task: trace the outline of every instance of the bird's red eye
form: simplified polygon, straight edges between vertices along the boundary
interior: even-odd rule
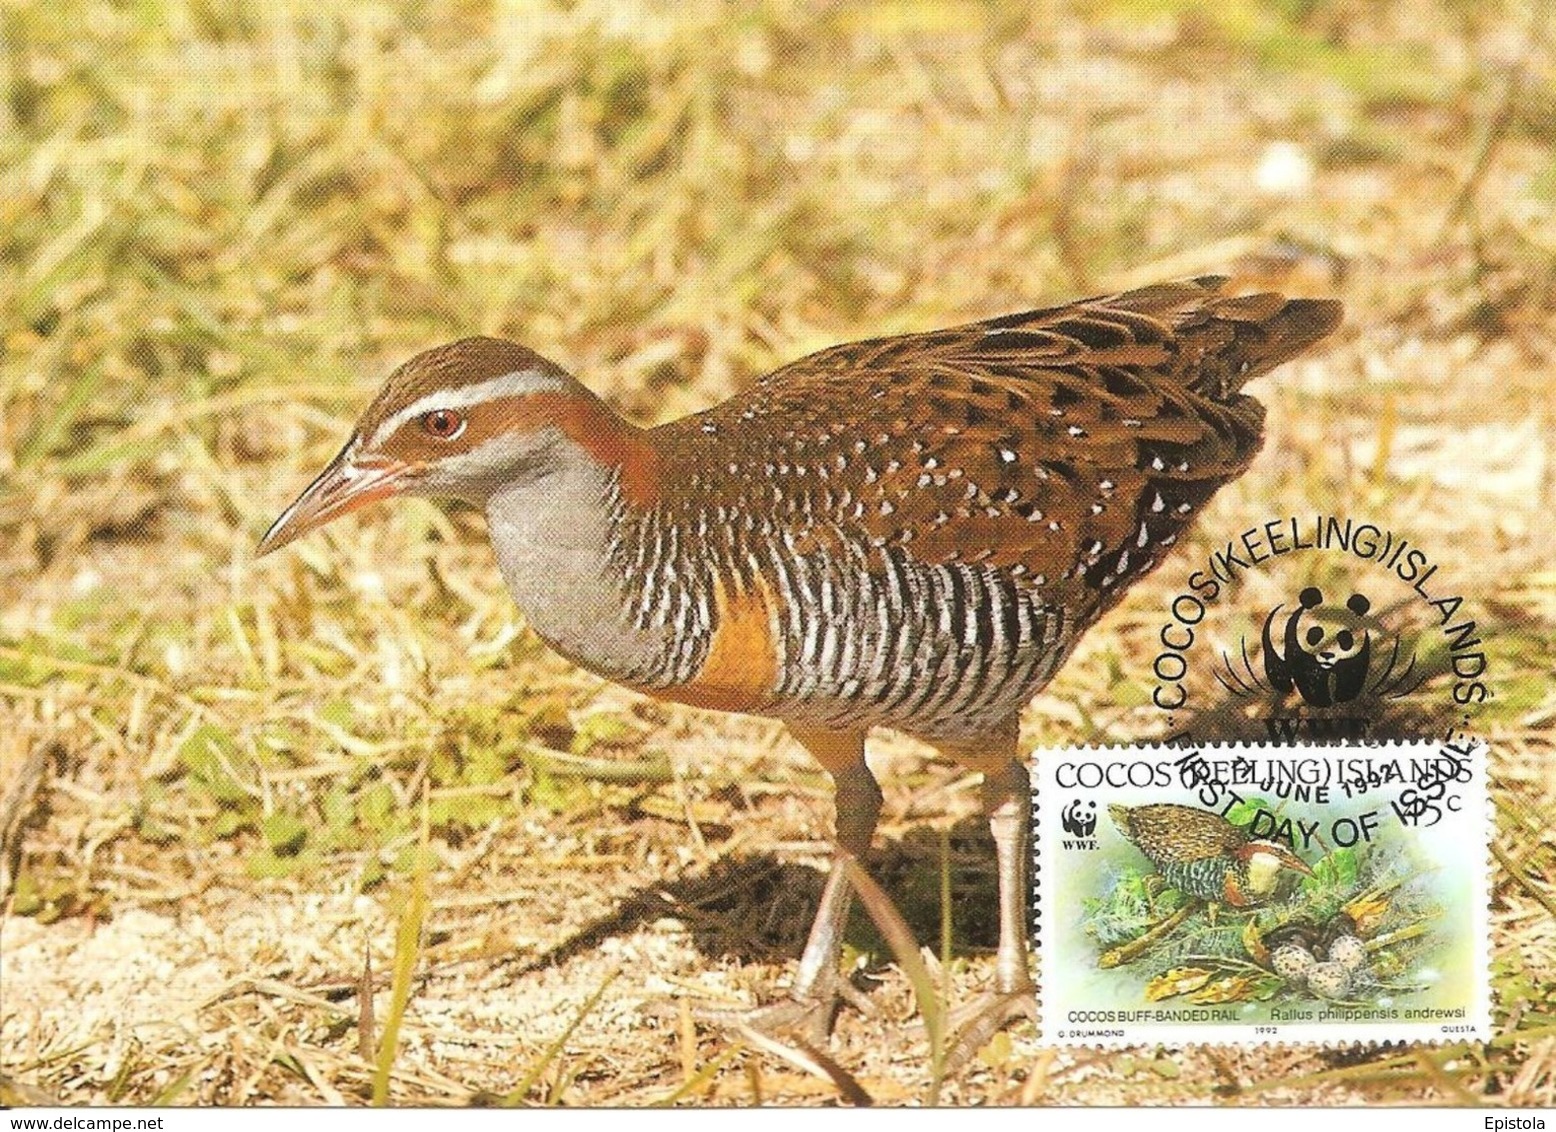
[[[462,415],[451,410],[439,409],[426,413],[422,418],[422,424],[426,432],[437,438],[446,440],[455,438],[463,431],[466,421]]]

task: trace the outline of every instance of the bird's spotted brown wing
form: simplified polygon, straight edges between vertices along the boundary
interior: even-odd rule
[[[1164,803],[1130,807],[1111,807],[1112,817],[1123,833],[1151,860],[1157,864],[1233,856],[1247,841],[1241,830],[1216,813],[1184,805]]]
[[[1263,406],[1237,392],[1245,380],[1291,357],[1338,324],[1339,304],[1266,295],[1222,298],[1219,278],[1164,285],[939,331],[833,347],[784,367],[711,411],[665,427],[667,447],[681,452],[697,488],[772,516],[803,550],[849,542],[894,548],[927,565],[961,562],[1005,568],[1034,586],[1081,582],[1104,604],[1154,563],[1215,490],[1245,469],[1262,443]]]

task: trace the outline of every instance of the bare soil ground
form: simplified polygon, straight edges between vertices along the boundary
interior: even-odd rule
[[[512,335],[562,362],[641,421],[663,420],[723,398],[766,368],[821,346],[1204,271],[1346,300],[1349,319],[1328,348],[1264,381],[1271,441],[1250,475],[1219,496],[1184,562],[1254,515],[1354,512],[1413,532],[1475,603],[1495,661],[1495,698],[1473,721],[1493,754],[1495,1040],[1434,1048],[1046,1050],[1018,1026],[938,1089],[948,1104],[1556,1102],[1556,690],[1552,320],[1556,265],[1556,77],[1543,5],[1412,3],[932,5],[486,5],[71,3],[0,10],[0,799],[0,1098],[70,1103],[363,1104],[379,1090],[393,1104],[837,1104],[841,1086],[689,1020],[687,1002],[763,1000],[787,980],[819,887],[831,806],[825,779],[775,725],[652,704],[571,669],[532,638],[500,585],[479,517],[422,505],[376,510],[257,564],[256,536],[329,454],[386,366],[431,343],[474,331]],[[939,940],[941,870],[954,879],[952,1002],[990,976],[992,847],[976,823],[976,781],[885,734],[871,750],[887,796],[877,874],[925,943]],[[1027,715],[1029,746],[1134,740],[1161,730],[1140,692],[1175,567],[1169,562],[1097,629]],[[830,1054],[878,1104],[925,1101],[932,1075],[911,989],[866,918],[849,939],[873,986],[871,1015],[844,1013]]]

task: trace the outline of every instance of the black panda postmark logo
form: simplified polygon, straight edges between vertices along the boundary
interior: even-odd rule
[[[1260,640],[1262,678],[1249,659],[1246,640],[1241,651],[1241,668],[1231,656],[1223,653],[1223,666],[1214,674],[1222,687],[1235,696],[1248,697],[1269,689],[1286,695],[1294,691],[1308,707],[1327,708],[1353,703],[1365,693],[1381,698],[1398,699],[1413,693],[1426,681],[1427,673],[1418,669],[1415,651],[1397,634],[1386,634],[1375,654],[1376,635],[1368,619],[1373,605],[1367,596],[1357,591],[1337,606],[1328,606],[1319,586],[1304,587],[1290,612],[1284,602],[1272,607],[1264,619]]]
[[[1321,514],[1267,519],[1223,540],[1208,536],[1198,557],[1188,558],[1154,629],[1146,692],[1150,705],[1162,712],[1171,741],[1222,740],[1255,736],[1279,743],[1369,741],[1387,737],[1411,738],[1470,728],[1475,711],[1493,697],[1492,658],[1473,599],[1456,589],[1443,566],[1404,532],[1345,516]]]
[[[1283,651],[1276,648],[1271,631],[1281,606],[1274,607],[1265,620],[1262,637],[1264,671],[1271,686],[1286,693],[1295,688],[1305,703],[1320,708],[1356,700],[1365,686],[1371,659],[1371,635],[1368,628],[1343,626],[1333,629],[1317,620],[1309,621],[1309,615],[1323,608],[1323,593],[1312,585],[1301,592],[1297,608],[1284,620]],[[1367,615],[1371,606],[1367,596],[1356,592],[1345,602],[1344,609],[1359,618]]]

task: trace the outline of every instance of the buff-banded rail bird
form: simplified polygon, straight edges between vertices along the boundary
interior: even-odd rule
[[[1342,316],[1337,301],[1224,294],[1224,280],[1207,276],[931,332],[835,346],[780,368],[714,408],[649,429],[628,422],[556,364],[513,342],[472,337],[415,355],[391,374],[338,455],[263,536],[263,555],[368,502],[404,495],[456,498],[485,510],[500,571],[532,630],[578,666],[662,700],[779,719],[834,779],[838,853],[863,857],[876,827],[883,796],[864,758],[867,731],[882,726],[912,735],[982,776],[981,799],[996,845],[1000,915],[993,985],[953,1015],[952,1061],[967,1056],[1011,1017],[1035,1012],[1026,927],[1030,827],[1028,775],[1018,751],[1018,714],[1051,679],[1086,630],[1167,554],[1214,492],[1247,469],[1262,444],[1264,408],[1240,389],[1330,333]],[[852,898],[844,868],[833,867],[786,1002],[759,1011],[753,1023],[828,1033],[840,990],[839,949]]]
[[[1137,806],[1109,805],[1110,816],[1122,834],[1141,851],[1167,883],[1187,895],[1214,905],[1223,903],[1238,909],[1269,901],[1285,871],[1312,877],[1314,871],[1288,847],[1271,839],[1255,838],[1219,813],[1180,804],[1164,803]]]

